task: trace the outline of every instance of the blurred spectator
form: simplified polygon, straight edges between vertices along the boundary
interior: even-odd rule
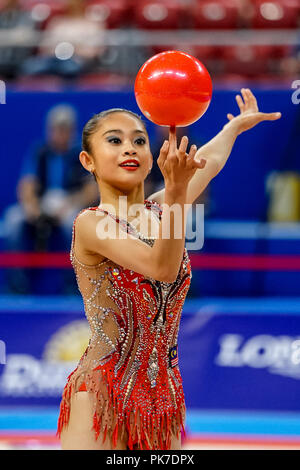
[[[97,65],[105,49],[99,42],[105,25],[102,21],[87,18],[85,14],[85,4],[84,0],[68,0],[66,7],[66,14],[53,17],[47,25],[39,50],[38,55],[29,59],[24,65],[22,72],[27,75],[54,74],[72,78],[86,72],[92,72]]]
[[[5,247],[7,251],[51,251],[53,247],[53,239],[58,235],[59,245],[53,248],[57,251],[68,251],[70,247],[73,221],[78,212],[83,208],[99,204],[98,188],[93,178],[82,166],[79,160],[80,146],[75,144],[76,114],[71,106],[61,104],[51,109],[48,114],[46,124],[47,137],[45,141],[34,146],[25,159],[17,189],[18,202],[6,209],[4,216]],[[8,282],[9,292],[21,293],[30,292],[30,283],[24,269],[10,269],[8,273]],[[66,276],[67,290],[71,278],[67,272]]]
[[[24,11],[17,0],[5,0],[0,9],[0,29],[2,34],[5,32],[6,37],[11,35],[14,38],[15,44],[14,46],[0,46],[0,75],[4,78],[10,79],[15,77],[18,73],[19,66],[24,60],[32,54],[33,49],[29,47],[24,47],[23,44],[24,40],[30,39],[35,28],[35,24],[28,12]]]

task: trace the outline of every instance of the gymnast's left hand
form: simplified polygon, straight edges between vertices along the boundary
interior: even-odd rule
[[[278,120],[281,116],[281,112],[265,113],[259,112],[257,101],[250,89],[246,89],[242,88],[241,90],[242,98],[240,95],[236,95],[236,100],[240,110],[240,114],[236,117],[229,113],[227,116],[230,122],[226,124],[226,128],[229,125],[234,126],[238,135],[252,128],[262,121],[271,121]]]

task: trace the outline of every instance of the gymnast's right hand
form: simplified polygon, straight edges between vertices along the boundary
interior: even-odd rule
[[[203,169],[206,163],[206,159],[201,159],[200,162],[194,159],[197,149],[196,145],[191,146],[189,153],[187,153],[188,140],[187,136],[182,137],[179,148],[177,148],[176,127],[170,127],[169,134],[169,140],[165,140],[161,148],[157,163],[161,171],[164,178],[166,190],[175,190],[186,189],[189,182],[195,173],[197,169]]]

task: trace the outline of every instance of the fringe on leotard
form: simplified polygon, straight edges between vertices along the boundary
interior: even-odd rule
[[[101,433],[103,436],[102,444],[108,437],[111,439],[112,447],[115,448],[119,436],[122,440],[126,434],[128,448],[132,451],[137,444],[140,450],[170,450],[172,434],[179,438],[180,429],[186,437],[185,424],[186,407],[184,402],[178,402],[178,406],[159,414],[152,411],[146,411],[140,407],[129,409],[122,411],[123,403],[118,398],[115,392],[112,379],[113,375],[112,371],[106,364],[106,367],[97,368],[85,375],[84,382],[87,391],[93,394],[94,406],[93,424],[92,427],[96,441]],[[63,392],[57,430],[57,436],[61,437],[62,430],[67,426],[69,421],[72,395],[79,390],[82,383],[82,374],[76,374],[77,370],[76,368],[69,376]]]

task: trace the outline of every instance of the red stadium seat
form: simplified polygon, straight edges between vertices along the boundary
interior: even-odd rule
[[[222,73],[218,75],[218,76],[214,78],[214,86],[217,87],[221,86],[222,89],[229,88],[227,89],[231,90],[234,88],[240,89],[241,87],[245,86],[245,76],[240,74]]]
[[[86,13],[87,17],[94,20],[98,20],[105,23],[108,28],[116,29],[121,27],[128,23],[130,14],[129,16],[131,6],[130,3],[125,0],[86,0]]]
[[[122,27],[124,23],[128,22],[130,4],[125,0],[86,0],[86,16],[91,19],[100,21],[106,23],[107,28],[117,28]],[[66,9],[67,0],[21,0],[22,3],[25,9],[31,10],[35,18],[43,22],[44,27],[53,17],[67,13],[67,7]]]
[[[137,27],[143,29],[176,29],[181,28],[184,10],[179,2],[175,0],[143,0],[136,4],[134,11],[134,22]]]
[[[222,49],[222,56],[225,60],[230,59],[234,59],[248,61],[254,59],[254,60],[259,59],[267,60],[268,58],[272,57],[274,46],[270,45],[254,45],[242,44],[235,46],[224,46]]]
[[[204,0],[195,3],[191,10],[194,27],[198,29],[234,29],[238,27],[239,12],[237,4],[234,0],[224,0],[220,1],[214,0]]]
[[[179,49],[183,51],[184,52],[183,48],[177,45],[169,45],[171,44],[164,45],[163,44],[156,46],[156,45],[151,47],[151,56],[163,52],[171,50],[177,50]]]
[[[201,46],[187,45],[178,44],[176,45],[166,45],[154,46],[152,47],[153,55],[169,50],[179,50],[195,57],[205,64],[206,61],[212,60],[218,58],[219,54],[218,50],[219,48],[215,46],[205,45]]]
[[[67,9],[66,8],[66,1],[64,0],[19,0],[24,9],[31,12],[32,18],[39,24],[41,28],[45,28],[50,21],[53,17],[66,14]]]
[[[128,77],[116,74],[106,73],[95,73],[93,74],[88,74],[84,75],[77,80],[77,86],[81,91],[86,90],[97,90],[102,89],[111,90],[113,89],[118,90],[122,88],[127,88],[132,84]]]
[[[248,45],[244,45],[223,47],[222,58],[224,62],[224,72],[227,73],[242,74],[251,77],[261,74],[265,74],[269,72],[270,68],[270,63],[272,56],[273,46],[258,46]]]
[[[277,88],[282,89],[282,85],[287,86],[290,84],[290,81],[284,78],[272,73],[267,73],[263,74],[258,74],[254,76],[246,76],[246,83],[252,82],[261,87],[266,87],[264,88],[268,90],[270,87],[270,83],[272,84],[272,88]],[[214,81],[215,87],[220,87],[223,89],[227,88],[227,89],[231,90],[234,88],[239,89],[245,86],[245,75],[237,74],[233,74],[227,73],[221,75],[216,79]],[[232,114],[237,115],[238,111],[236,107],[236,112]]]
[[[220,54],[219,50],[220,48],[216,46],[204,45],[200,45],[202,46],[194,46],[193,51],[193,55],[206,65],[205,64],[205,60],[206,61],[219,58],[219,54]]]
[[[299,0],[256,0],[254,3],[253,15],[250,24],[251,28],[297,28],[299,21],[300,5]]]
[[[0,0],[0,12],[6,5],[7,1],[5,0]]]
[[[277,45],[273,47],[273,57],[275,58],[282,59],[280,58],[290,57],[293,53],[293,46],[287,45]]]

